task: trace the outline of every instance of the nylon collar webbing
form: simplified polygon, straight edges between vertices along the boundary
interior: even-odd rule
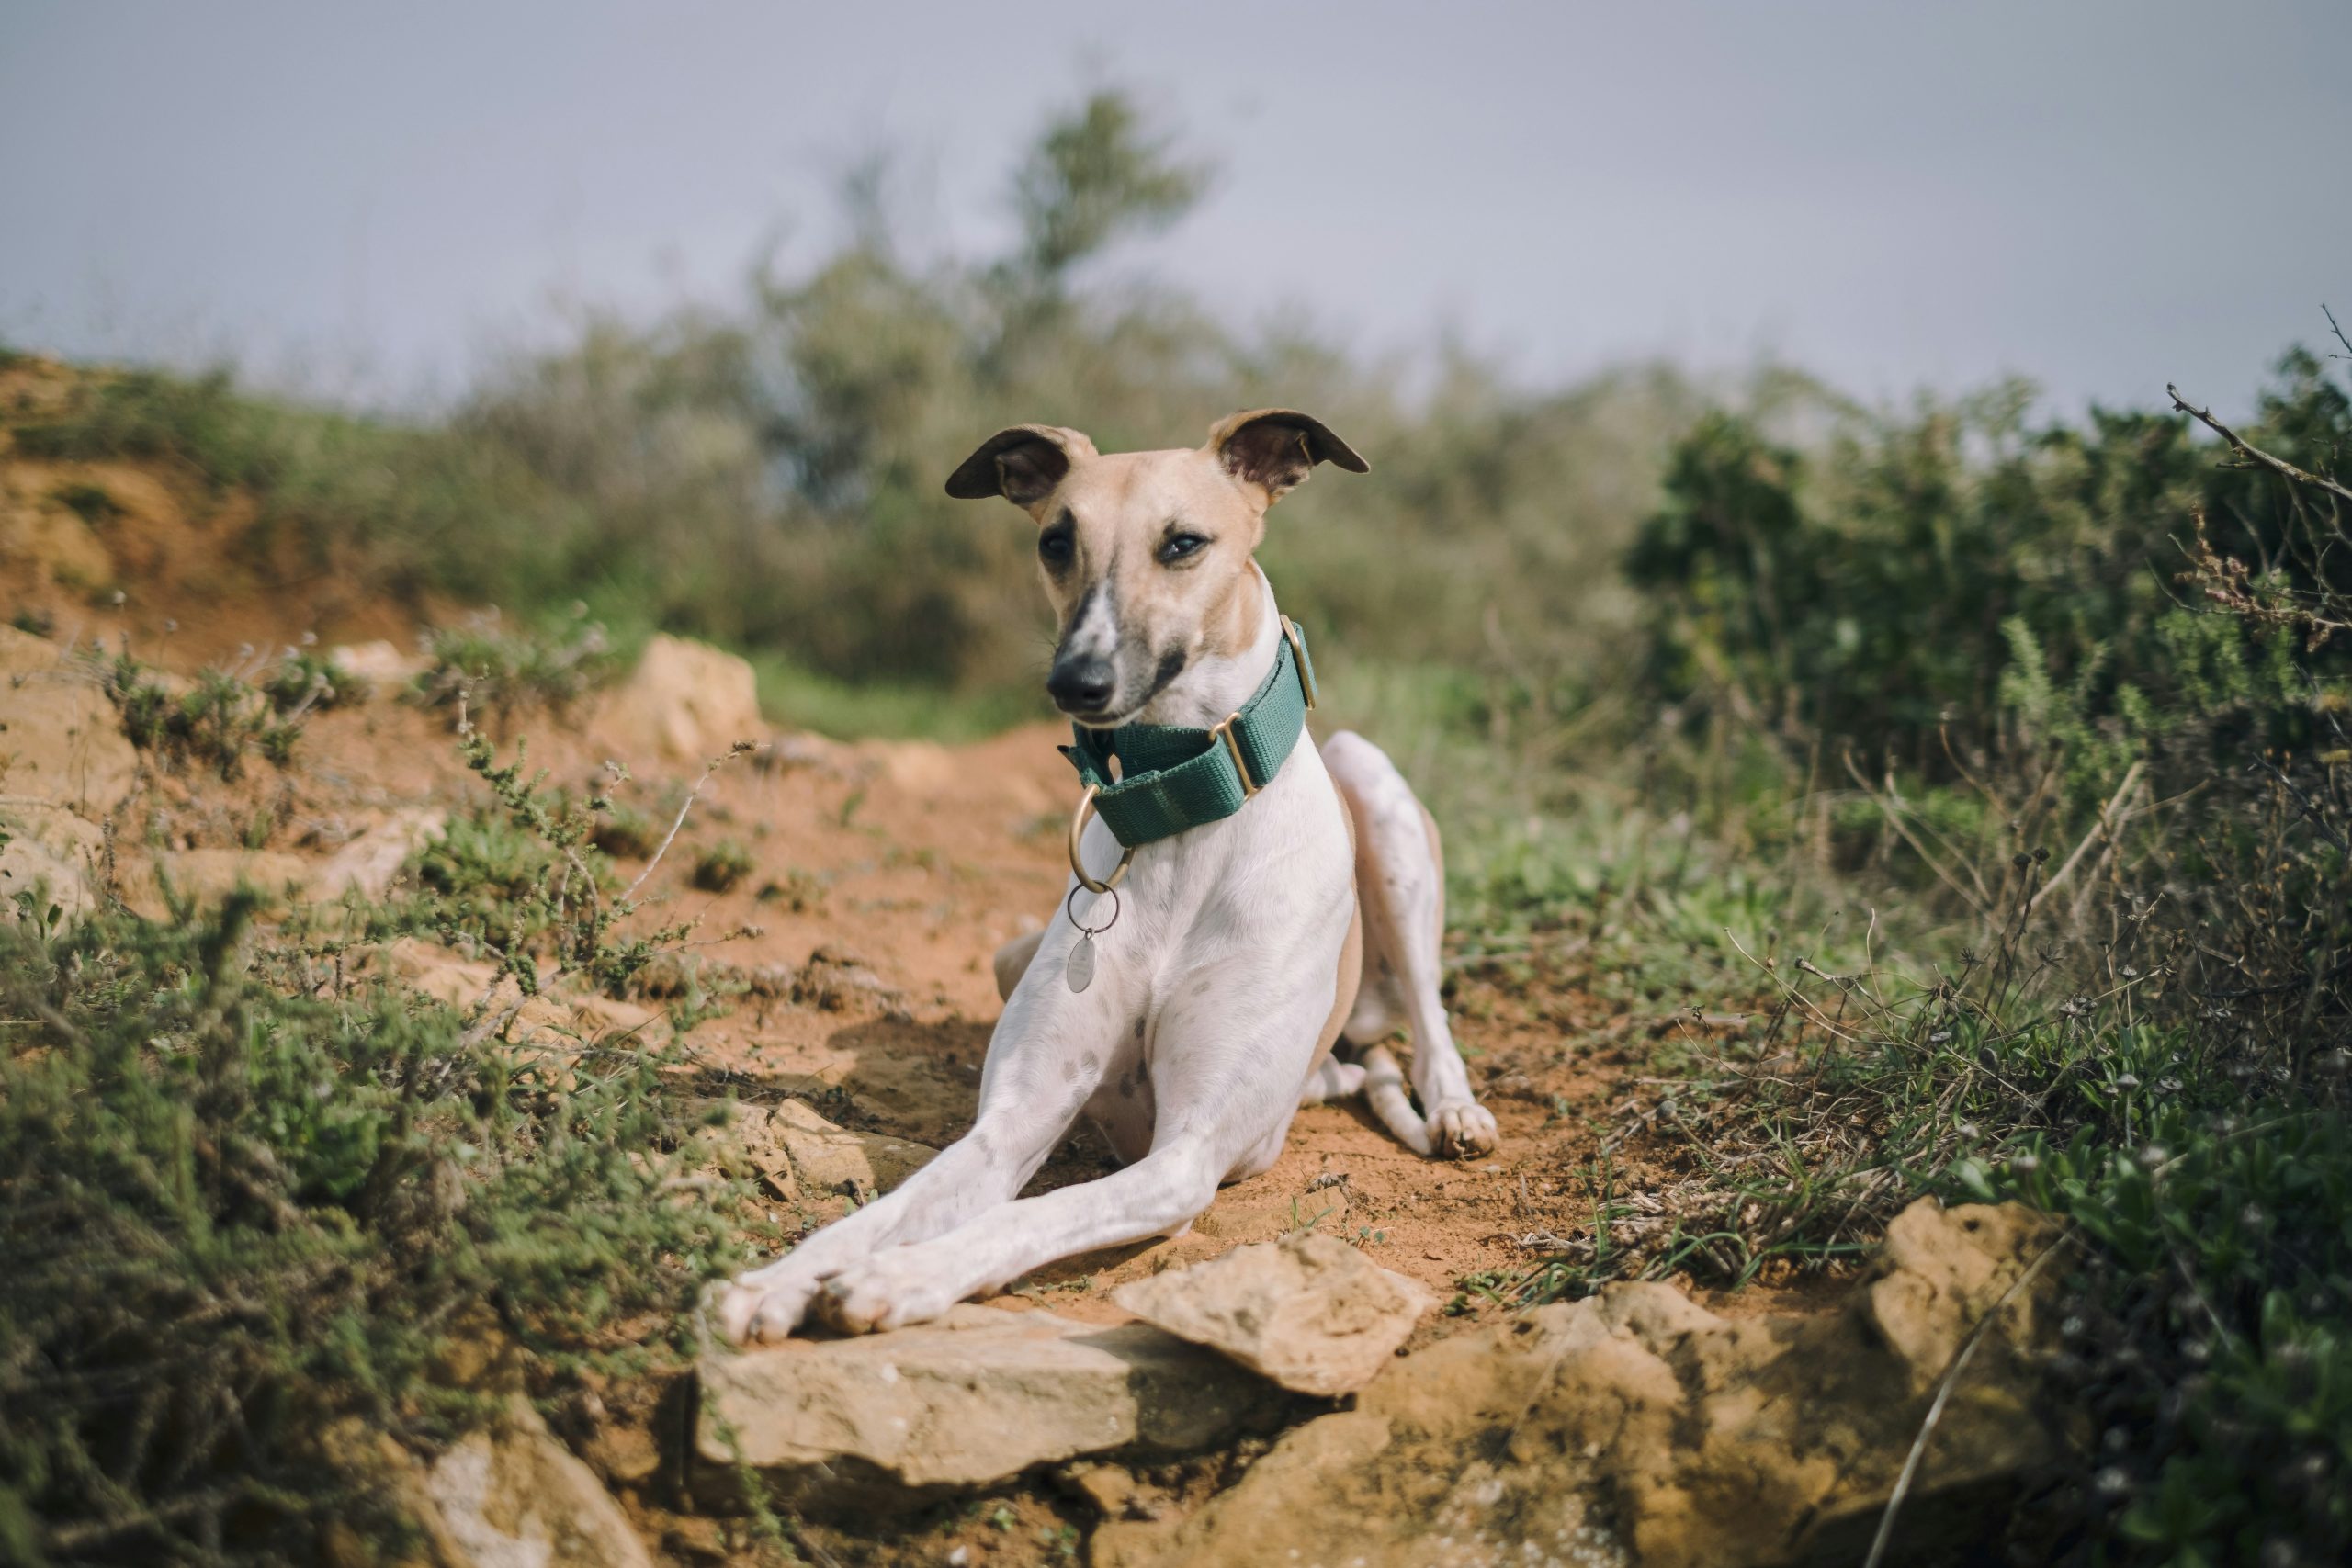
[[[1303,633],[1283,615],[1276,661],[1252,696],[1222,724],[1207,728],[1136,723],[1102,731],[1073,725],[1075,745],[1060,748],[1085,784],[1095,787],[1092,807],[1126,850],[1230,817],[1277,773],[1296,743],[1315,698],[1313,670]],[[1122,771],[1114,783],[1109,765],[1115,756]]]

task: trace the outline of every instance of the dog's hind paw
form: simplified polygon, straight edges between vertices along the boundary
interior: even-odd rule
[[[909,1247],[874,1257],[827,1280],[811,1306],[814,1314],[838,1332],[856,1334],[892,1329],[941,1317],[961,1298],[940,1284],[939,1269],[920,1258],[921,1248]]]
[[[1427,1118],[1432,1150],[1439,1157],[1463,1158],[1493,1152],[1498,1143],[1498,1127],[1491,1112],[1472,1100],[1442,1100]]]

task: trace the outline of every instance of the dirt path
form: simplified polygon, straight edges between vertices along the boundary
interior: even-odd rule
[[[1061,892],[1071,777],[1054,726],[1036,725],[962,749],[919,742],[837,743],[791,735],[712,777],[646,887],[657,896],[643,921],[695,920],[694,959],[734,972],[836,975],[844,982],[781,995],[744,994],[687,1037],[697,1063],[745,1099],[809,1098],[831,1121],[938,1147],[970,1126],[981,1063],[999,1009],[989,959],[999,944],[1046,919]],[[1502,1147],[1487,1160],[1431,1163],[1409,1154],[1355,1105],[1305,1108],[1274,1168],[1226,1189],[1186,1236],[1059,1265],[1035,1275],[1006,1305],[1038,1300],[1074,1318],[1119,1317],[1100,1293],[1123,1280],[1309,1225],[1363,1245],[1384,1264],[1452,1296],[1465,1275],[1522,1269],[1533,1256],[1520,1237],[1575,1233],[1593,1217],[1578,1176],[1592,1160],[1624,1057],[1627,1021],[1603,1018],[1575,990],[1524,992],[1472,976],[1456,976],[1451,999],[1474,1079],[1502,1123]],[[354,830],[397,804],[464,812],[485,796],[457,761],[446,718],[383,701],[314,719],[294,772],[237,793],[280,791],[279,818]],[[518,722],[551,784],[585,785],[613,750],[590,716]],[[693,776],[685,768],[639,761],[621,798],[665,829]],[[1105,1145],[1083,1126],[1037,1177],[1034,1191],[1088,1179],[1112,1168]],[[694,886],[697,857],[723,840],[747,851],[752,869],[724,894]],[[205,790],[224,837],[245,818]],[[828,1199],[805,1216],[811,1224],[839,1211]],[[620,876],[636,878],[645,861],[622,858]]]
[[[999,1008],[989,960],[999,943],[1044,921],[1065,886],[1062,839],[1073,785],[1056,727],[1037,725],[962,750],[914,742],[797,750],[811,760],[715,782],[697,835],[732,837],[750,850],[757,869],[736,892],[715,897],[679,888],[674,897],[712,931],[758,923],[764,931],[706,950],[735,965],[800,964],[826,951],[877,976],[888,991],[854,998],[842,1012],[759,999],[696,1031],[692,1041],[709,1064],[742,1073],[745,1094],[842,1090],[823,1107],[836,1120],[938,1147],[969,1127],[982,1056]],[[1502,1123],[1503,1145],[1491,1159],[1434,1164],[1409,1154],[1355,1105],[1307,1107],[1297,1115],[1285,1154],[1272,1170],[1227,1188],[1186,1236],[1045,1269],[1024,1289],[1068,1316],[1117,1317],[1099,1292],[1125,1280],[1308,1225],[1358,1241],[1385,1265],[1451,1294],[1464,1275],[1524,1268],[1530,1233],[1571,1231],[1592,1217],[1573,1177],[1591,1160],[1620,1053],[1577,994],[1514,995],[1477,979],[1458,979],[1453,1002],[1473,1075]],[[1111,1169],[1106,1145],[1083,1128],[1036,1179],[1039,1191]],[[803,888],[798,908],[761,888]]]

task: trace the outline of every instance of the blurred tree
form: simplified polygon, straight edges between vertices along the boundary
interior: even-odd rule
[[[1015,281],[1045,295],[1058,296],[1072,267],[1126,234],[1164,230],[1189,212],[1205,190],[1210,173],[1204,165],[1180,162],[1172,154],[1173,137],[1152,134],[1136,106],[1122,92],[1097,90],[1073,113],[1050,124],[1014,175],[1012,203],[1023,238],[1009,274]]]

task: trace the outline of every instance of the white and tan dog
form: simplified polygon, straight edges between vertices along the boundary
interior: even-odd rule
[[[1226,1183],[1264,1171],[1277,1159],[1297,1106],[1363,1090],[1397,1134],[1422,1154],[1464,1155],[1493,1148],[1497,1124],[1475,1099],[1439,997],[1442,874],[1436,828],[1386,756],[1361,737],[1342,731],[1317,750],[1304,734],[1276,774],[1235,814],[1140,847],[1120,888],[1121,919],[1099,937],[1100,977],[1078,992],[1064,978],[1077,917],[1101,926],[1081,893],[1039,935],[1011,944],[996,960],[1006,1006],[987,1054],[975,1126],[896,1190],[808,1237],[782,1259],[738,1278],[720,1305],[723,1328],[734,1339],[779,1339],[811,1317],[853,1332],[918,1323],[1066,1256],[1182,1231]],[[1364,461],[1320,423],[1291,411],[1255,411],[1219,422],[1202,448],[1103,455],[1075,430],[1023,425],[991,437],[947,482],[950,494],[1010,498],[1039,524],[1038,555],[1062,630],[1047,688],[1061,711],[1090,729],[1138,722],[1209,728],[1242,706],[1276,664],[1283,637],[1272,588],[1253,559],[1269,506],[1324,460],[1361,473]],[[1099,1179],[1025,1199],[1017,1194],[1083,1112],[1102,1127],[1124,1168]],[[1329,1056],[1336,1040],[1381,1041],[1401,1021],[1413,1032],[1413,1080],[1426,1120],[1406,1102],[1393,1061],[1375,1046],[1359,1066]],[[1106,877],[1123,851],[1099,818],[1090,822],[1079,852],[1094,877]]]

